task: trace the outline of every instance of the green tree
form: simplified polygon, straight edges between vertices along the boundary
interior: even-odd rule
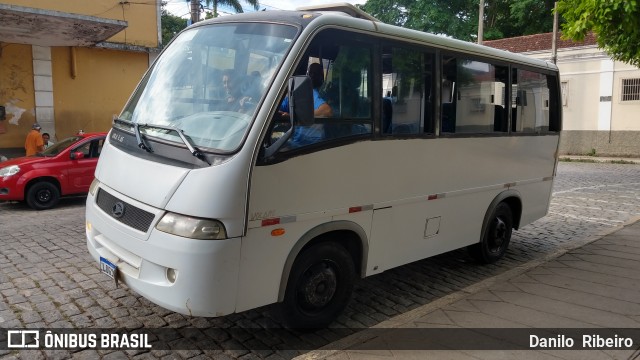
[[[161,27],[162,41],[162,45],[165,46],[171,41],[175,35],[187,26],[187,20],[174,15],[170,14],[163,8],[161,12]]]
[[[218,17],[218,6],[228,6],[234,9],[238,13],[244,13],[240,0],[191,0],[191,5],[192,9],[200,9],[202,3],[204,3],[206,7],[212,6],[213,11],[211,17]],[[259,10],[259,4],[258,0],[242,0],[252,6],[255,10]],[[209,18],[209,15],[206,16]]]
[[[388,23],[417,30],[446,35],[462,40],[473,41],[477,40],[477,33],[479,6],[478,0],[368,0],[361,8],[382,21]],[[552,31],[552,18],[553,0],[485,0],[484,39],[489,40]]]
[[[560,0],[558,4],[558,11],[565,21],[562,26],[563,36],[578,41],[583,40],[588,32],[593,31],[597,36],[598,45],[602,48],[614,59],[640,67],[640,5],[637,0]]]
[[[368,0],[361,8],[383,22],[412,29],[440,34],[445,34],[462,40],[472,40],[473,33],[477,31],[478,4],[471,8],[469,0]]]

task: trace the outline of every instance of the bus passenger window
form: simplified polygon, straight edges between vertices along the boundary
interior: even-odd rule
[[[432,77],[433,55],[424,53],[419,49],[413,49],[391,46],[383,46],[382,70],[382,88],[383,92],[381,129],[383,134],[401,135],[406,134],[418,134],[426,132],[433,132],[431,122],[432,107],[430,99],[432,84]]]
[[[526,133],[538,133],[552,131],[556,131],[555,127],[550,125],[550,88],[547,75],[525,70],[513,69],[512,102],[512,131]]]
[[[508,80],[508,67],[466,59],[443,56],[443,76],[441,88],[442,100],[442,133],[491,133],[508,131],[507,115],[505,103],[506,88]]]

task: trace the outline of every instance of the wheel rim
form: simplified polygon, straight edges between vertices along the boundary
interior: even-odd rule
[[[338,280],[337,279],[337,272],[334,264],[328,261],[324,261],[308,268],[305,272],[298,286],[298,297],[301,308],[309,312],[312,312],[320,310],[330,303],[336,292]]]
[[[38,191],[36,195],[36,198],[39,203],[45,204],[51,200],[52,196],[51,191],[47,189],[43,189],[43,190]]]
[[[508,230],[506,223],[500,217],[496,217],[494,222],[493,227],[490,238],[488,242],[489,249],[488,250],[492,253],[499,253],[502,249],[504,244],[507,242]]]

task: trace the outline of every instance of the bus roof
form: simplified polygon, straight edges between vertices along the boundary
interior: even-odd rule
[[[301,7],[299,7],[295,10],[302,11],[317,11],[315,12],[330,11],[341,12],[350,15],[351,17],[363,19],[373,21],[380,22],[379,20],[362,10],[349,3],[332,3],[334,4],[329,4]]]

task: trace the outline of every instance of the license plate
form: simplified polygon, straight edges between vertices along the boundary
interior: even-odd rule
[[[117,280],[116,276],[117,270],[117,266],[105,258],[104,257],[100,257],[100,268],[101,272],[105,274],[115,280],[117,286]]]

